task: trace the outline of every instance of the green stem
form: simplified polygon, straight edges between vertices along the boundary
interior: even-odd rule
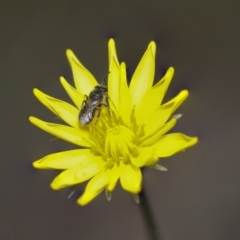
[[[155,223],[152,211],[151,210],[150,205],[147,198],[146,193],[142,190],[139,195],[140,200],[140,204],[139,204],[141,212],[145,222],[146,227],[148,234],[149,237],[147,238],[150,240],[161,240],[161,239],[158,233],[156,224]]]

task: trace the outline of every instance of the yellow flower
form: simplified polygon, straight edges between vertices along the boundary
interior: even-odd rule
[[[78,149],[51,154],[33,163],[34,168],[47,169],[57,169],[64,170],[55,178],[51,184],[52,189],[56,190],[74,185],[89,180],[84,193],[77,201],[80,205],[86,205],[104,190],[110,195],[120,178],[121,187],[132,194],[138,194],[142,187],[142,177],[141,168],[146,166],[162,170],[167,170],[158,164],[159,158],[165,158],[196,144],[198,140],[196,137],[190,137],[180,133],[165,134],[176,124],[179,115],[171,115],[189,95],[187,90],[181,91],[177,96],[166,103],[161,104],[174,73],[174,69],[170,67],[163,78],[153,86],[155,67],[156,44],[151,41],[148,47],[136,69],[128,86],[126,75],[126,67],[124,63],[119,64],[116,52],[114,40],[110,39],[108,44],[109,56],[108,92],[110,109],[101,106],[101,114],[99,118],[95,117],[93,121],[87,126],[80,125],[78,116],[85,95],[90,93],[98,83],[91,73],[81,64],[71,50],[67,50],[67,57],[72,69],[74,81],[76,88],[72,87],[62,76],[60,82],[75,105],[70,104],[45,94],[36,88],[33,92],[37,99],[56,115],[70,126],[46,122],[34,117],[29,118],[33,124],[58,138],[82,147]]]

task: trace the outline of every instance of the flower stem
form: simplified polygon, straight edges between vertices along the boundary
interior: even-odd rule
[[[149,202],[148,201],[146,194],[144,190],[142,190],[139,194],[140,200],[140,204],[139,204],[142,215],[144,219],[147,231],[149,236],[148,239],[151,240],[161,240],[161,239],[158,233],[156,224],[155,223],[152,211],[151,211]]]

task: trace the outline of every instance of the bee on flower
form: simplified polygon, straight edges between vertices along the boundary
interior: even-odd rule
[[[98,111],[98,118],[100,115],[102,106],[109,107],[108,101],[107,88],[106,86],[102,86],[98,85],[90,92],[89,96],[86,96],[86,100],[83,100],[82,106],[80,110],[79,116],[79,120],[82,125],[86,125],[92,122],[93,119],[95,115],[96,111]]]
[[[62,76],[60,82],[73,102],[73,105],[50,96],[37,89],[32,90],[40,102],[66,123],[65,125],[46,122],[32,116],[28,119],[36,126],[60,139],[67,141],[78,146],[77,149],[50,154],[33,163],[34,167],[40,169],[55,169],[63,171],[51,182],[51,188],[57,190],[75,185],[89,180],[84,192],[77,201],[82,206],[87,204],[103,191],[105,190],[109,199],[119,179],[123,189],[134,195],[138,194],[142,189],[142,177],[141,167],[153,167],[160,170],[167,170],[158,163],[159,159],[168,157],[178,152],[195,145],[198,141],[197,137],[190,137],[180,133],[167,133],[176,123],[179,115],[172,115],[188,96],[188,90],[183,90],[174,98],[163,104],[162,102],[174,73],[174,69],[170,67],[162,79],[154,85],[156,44],[151,42],[138,65],[128,86],[125,63],[119,63],[114,40],[110,39],[108,45],[109,70],[107,86],[98,100],[97,105],[91,105],[90,115],[84,115],[89,108],[89,100],[93,100],[90,95],[99,84],[90,72],[84,67],[71,50],[67,50],[67,57],[72,69],[75,87],[71,86]],[[109,100],[107,106],[101,104],[107,97]],[[100,116],[95,116],[95,110],[101,110]]]

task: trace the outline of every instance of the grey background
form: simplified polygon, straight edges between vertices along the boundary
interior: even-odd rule
[[[199,145],[160,162],[170,170],[166,173],[149,170],[144,173],[144,187],[148,195],[151,206],[154,211],[156,221],[163,240],[240,240],[240,206],[239,115],[240,47],[240,0],[182,0],[162,1],[158,0],[86,1],[25,1],[1,0],[0,5],[0,122],[1,145],[0,158],[0,239],[51,240],[103,239],[107,240],[136,239],[143,240],[147,239],[144,224],[138,207],[127,193],[119,187],[115,190],[112,201],[107,202],[103,193],[86,207],[79,207],[75,202],[77,196],[67,200],[69,189],[56,192],[50,189],[49,184],[57,172],[36,170],[31,167],[32,161],[53,152],[75,148],[75,146],[61,141],[50,141],[53,137],[31,125],[27,119],[30,114],[48,121],[58,121],[49,111],[36,100],[31,91],[35,86],[55,97],[69,101],[59,82],[59,76],[63,75],[72,83],[71,71],[65,56],[65,48],[71,48],[87,68],[100,80],[107,72],[107,42],[110,37],[115,37],[119,59],[127,63],[129,78],[150,41],[154,39],[157,43],[156,81],[160,78],[169,66],[175,66],[176,73],[165,100],[174,96],[182,89],[186,88],[190,90],[190,96],[178,111],[185,114],[174,130],[190,135],[197,135],[200,139]]]

